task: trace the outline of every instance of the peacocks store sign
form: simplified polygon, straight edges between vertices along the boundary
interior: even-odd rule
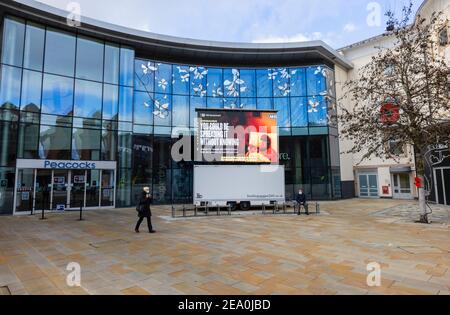
[[[48,169],[63,169],[88,170],[92,170],[101,169],[108,170],[116,170],[116,162],[106,161],[77,161],[55,160],[32,160],[18,159],[17,162],[17,168]]]

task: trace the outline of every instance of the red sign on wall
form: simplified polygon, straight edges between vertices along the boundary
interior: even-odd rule
[[[382,105],[381,110],[381,120],[383,124],[393,124],[398,122],[400,118],[400,114],[399,107],[397,104],[390,102]]]

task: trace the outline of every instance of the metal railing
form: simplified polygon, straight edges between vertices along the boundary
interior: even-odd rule
[[[190,204],[176,205],[172,205],[172,218],[204,217],[215,216],[219,217],[224,215],[232,216],[232,206],[231,204],[225,207],[218,206],[214,206],[208,203],[204,205],[200,206]],[[252,210],[255,211],[262,211],[263,215],[269,214],[276,215],[282,214],[283,215],[299,215],[303,214],[310,215],[311,213],[309,210],[311,204],[301,205],[294,201],[290,201],[285,203],[262,204],[260,210]],[[318,202],[315,202],[315,214],[320,215],[320,206]],[[303,207],[304,212],[301,211]]]

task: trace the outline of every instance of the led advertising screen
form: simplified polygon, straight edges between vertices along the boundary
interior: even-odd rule
[[[234,163],[240,163],[279,164],[279,142],[277,124],[277,113],[273,111],[222,110],[210,110],[198,109],[197,114],[196,161],[201,162]]]

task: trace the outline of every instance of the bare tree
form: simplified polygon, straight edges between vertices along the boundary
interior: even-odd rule
[[[448,62],[437,51],[439,47],[438,34],[445,25],[441,13],[435,13],[429,20],[419,16],[413,24],[409,25],[412,9],[412,5],[403,8],[403,18],[399,21],[391,11],[387,13],[389,21],[386,35],[394,38],[395,44],[390,48],[380,48],[377,54],[358,74],[358,78],[347,82],[344,86],[344,98],[356,105],[350,109],[340,106],[341,112],[339,116],[342,127],[342,135],[354,144],[346,153],[364,152],[361,161],[374,157],[385,159],[398,159],[388,144],[391,141],[397,141],[401,147],[408,145],[414,146],[417,176],[423,180],[424,172],[424,153],[429,145],[449,144],[450,129],[449,125],[450,101],[449,97],[450,85],[450,70]],[[419,190],[419,201],[421,213],[420,222],[428,223],[428,216],[426,211],[425,192],[422,186]]]

